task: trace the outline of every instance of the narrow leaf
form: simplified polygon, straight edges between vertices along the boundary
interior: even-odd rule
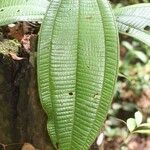
[[[106,117],[112,98],[117,76],[118,66],[118,32],[110,6],[107,0],[99,0],[95,1],[87,0],[52,0],[41,28],[39,40],[37,63],[38,73],[38,79],[39,91],[42,105],[48,116],[48,132],[55,146],[60,150],[87,150],[95,139]]]
[[[150,128],[150,123],[143,123],[141,124],[140,124],[139,128]]]
[[[134,133],[148,134],[150,134],[150,123],[143,123],[139,125],[140,126],[136,128],[133,132]]]
[[[142,128],[144,129],[139,129],[134,131],[133,133],[148,134],[149,136],[150,132],[150,128],[148,129],[146,129]]]

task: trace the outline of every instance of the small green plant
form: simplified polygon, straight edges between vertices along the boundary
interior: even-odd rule
[[[129,136],[130,135],[136,133],[146,134],[150,134],[150,121],[149,123],[148,119],[146,123],[142,123],[143,121],[143,116],[141,112],[137,111],[136,113],[135,111],[135,118],[129,118],[127,121],[127,125],[128,129],[130,132]]]
[[[42,25],[39,37],[37,61],[37,69],[39,92],[42,105],[48,116],[47,130],[56,149],[65,150],[87,150],[94,140],[102,127],[111,103],[112,98],[118,73],[119,51],[118,28],[120,32],[136,38],[150,45],[150,37],[149,30],[150,26],[149,22],[150,16],[150,9],[149,4],[131,6],[117,9],[115,11],[115,17],[108,0],[96,0],[98,1],[88,0],[73,1],[67,0],[54,0],[50,1],[44,0],[40,1],[28,0],[1,0],[0,5],[0,25],[4,25],[10,23],[18,21],[42,21]],[[141,124],[140,120],[129,119],[127,123],[131,132],[138,132],[137,128],[140,128]],[[142,10],[144,14],[140,14]]]
[[[131,118],[127,119],[126,126],[127,124],[128,132],[129,130],[128,134],[124,140],[120,147],[121,150],[126,150],[127,148],[128,142],[130,141],[130,137],[134,134],[150,134],[150,121],[149,123],[148,119],[146,123],[143,123],[143,116],[141,112],[139,111],[137,111],[136,113],[135,111],[134,118]]]
[[[115,117],[113,117],[113,114],[110,115],[105,124],[105,128],[103,132],[106,137],[110,140],[114,140],[115,137],[121,137],[122,140],[120,146],[119,150],[128,150],[128,145],[135,134],[149,135],[150,133],[150,125],[149,118],[147,118],[146,122],[143,122],[143,120],[145,120],[143,115],[140,111],[136,111],[133,118],[129,118],[125,121],[121,119],[119,119]],[[116,106],[115,102],[113,105],[115,104]],[[103,142],[99,143],[102,144],[102,143]],[[114,105],[113,108],[114,110]]]

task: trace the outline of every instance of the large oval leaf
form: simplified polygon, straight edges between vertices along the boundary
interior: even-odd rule
[[[48,116],[48,131],[55,146],[61,150],[87,150],[96,137],[104,121],[111,102],[117,75],[118,65],[118,34],[114,20],[115,20],[109,4],[107,0],[63,0],[52,0],[41,28],[38,50],[38,61],[37,65],[38,71],[38,83],[41,102]]]

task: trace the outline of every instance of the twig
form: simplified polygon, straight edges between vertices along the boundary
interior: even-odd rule
[[[3,148],[3,150],[6,150],[6,145],[2,143],[0,143],[0,144]]]

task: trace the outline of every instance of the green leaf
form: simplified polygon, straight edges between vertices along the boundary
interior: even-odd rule
[[[143,123],[141,124],[140,124],[139,128],[150,128],[150,123]]]
[[[125,79],[129,80],[129,76],[128,78],[127,76],[120,72],[119,74],[118,72],[118,77],[121,77]]]
[[[150,123],[150,117],[147,118],[147,123]]]
[[[150,134],[150,129],[144,129],[142,130],[138,130],[133,133],[135,133],[148,134]]]
[[[116,20],[118,24],[119,32],[130,36],[135,38],[145,43],[150,46],[150,4],[148,3],[146,4],[138,4],[116,9],[115,10]]]
[[[0,3],[0,26],[12,23],[18,21],[42,21],[43,18],[47,8],[49,4],[50,3],[46,0],[28,0],[29,1],[23,0],[1,0]]]
[[[148,134],[150,134],[150,123],[143,123],[139,125],[133,132],[134,133]]]
[[[136,127],[136,122],[134,118],[129,118],[127,121],[127,126],[130,132],[132,132]]]
[[[147,134],[150,134],[150,128],[141,128],[136,130],[132,133],[134,133]]]
[[[16,6],[19,5],[30,5],[30,4],[35,6],[35,5],[43,7],[47,7],[48,2],[49,4],[48,0],[1,0],[0,3],[0,7]]]
[[[142,123],[143,119],[142,113],[138,111],[135,113],[135,120],[138,127],[141,123]]]
[[[59,148],[59,150],[87,150],[95,139],[103,125],[105,119],[107,115],[107,112],[111,103],[117,76],[118,68],[118,33],[113,14],[110,6],[107,0],[100,0],[96,1],[86,0],[76,0],[72,1],[68,0],[53,0],[50,5],[41,28],[39,40],[37,61],[39,91],[42,105],[48,116],[48,132],[55,146]]]
[[[134,56],[140,60],[144,63],[146,63],[148,59],[145,53],[141,51],[139,51],[135,49],[134,49],[133,45],[128,42],[124,41],[123,40],[122,45],[126,47],[129,51],[128,55],[130,55],[130,57],[133,57]],[[133,58],[131,58],[131,59],[132,59]]]

